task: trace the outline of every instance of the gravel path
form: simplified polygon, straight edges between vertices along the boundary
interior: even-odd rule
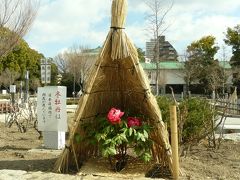
[[[101,180],[105,179],[110,180],[118,180],[122,179],[129,180],[135,179],[136,178],[125,178],[127,177],[122,178],[110,177],[103,176],[85,175],[68,175],[64,174],[48,173],[39,171],[35,172],[29,172],[21,170],[0,170],[0,180],[42,180],[84,180]],[[136,179],[140,180],[146,180],[151,178],[149,178],[139,177]]]
[[[240,133],[231,133],[229,134],[223,134],[223,137],[222,138],[227,140],[240,141]],[[217,139],[219,136],[219,134],[216,134]]]

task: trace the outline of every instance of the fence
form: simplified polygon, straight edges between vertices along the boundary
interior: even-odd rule
[[[233,102],[229,102],[229,100],[227,99],[219,99],[215,100],[215,106],[217,109],[218,110],[222,112],[225,111],[226,114],[239,115],[240,115],[240,104],[238,103],[236,102],[238,101]]]
[[[18,112],[19,110],[18,104],[15,104],[14,106],[9,102],[0,102],[0,114],[13,112],[14,111]]]

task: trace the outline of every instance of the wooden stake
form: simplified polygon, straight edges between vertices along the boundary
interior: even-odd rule
[[[179,178],[179,164],[178,147],[178,137],[177,122],[177,118],[176,105],[171,105],[170,108],[170,116],[171,132],[171,141],[173,157],[173,178],[176,180],[180,179]]]

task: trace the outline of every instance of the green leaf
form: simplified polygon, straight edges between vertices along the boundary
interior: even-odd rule
[[[125,134],[121,133],[123,134],[120,134],[121,140],[124,142],[128,142],[128,139],[127,139]]]
[[[76,133],[78,134],[75,134],[75,138],[74,136],[76,142],[79,143],[80,143],[82,139],[80,135],[81,134]]]
[[[139,132],[137,132],[137,141],[141,140],[141,141],[145,142],[146,140],[143,134]]]
[[[114,137],[113,140],[114,142],[115,140],[116,144],[119,144],[117,145],[122,144],[121,136],[119,135],[118,135]]]
[[[127,133],[128,129],[127,128],[123,128],[119,131],[125,134]]]
[[[141,133],[137,132],[136,136],[137,134],[137,140],[140,140],[141,138]]]
[[[101,134],[97,133],[99,134],[96,134],[95,136],[98,142],[99,141],[101,140]]]
[[[149,162],[151,159],[151,154],[146,152],[142,155],[141,159],[142,158],[144,162]]]
[[[141,154],[142,148],[137,146],[134,148],[134,150],[137,156],[139,156]]]
[[[108,128],[107,126],[104,130],[104,133],[108,134],[110,132],[111,128],[109,125]]]
[[[104,140],[106,139],[106,134],[101,134],[101,139]]]
[[[131,136],[133,132],[133,129],[130,127],[128,131],[129,132],[129,136]]]
[[[148,139],[148,134],[146,130],[143,130],[143,133],[146,139]]]
[[[89,144],[96,145],[97,144],[96,139],[90,139],[89,142]]]
[[[114,147],[116,146],[116,142],[113,140],[112,140],[110,145]]]
[[[109,155],[113,155],[117,154],[116,149],[113,147],[109,147],[108,149]]]
[[[146,140],[144,136],[145,135],[140,134],[142,135],[140,137],[143,142],[147,141]]]
[[[107,139],[106,141],[105,139],[104,145],[106,145],[112,143],[112,139]]]
[[[137,135],[137,131],[133,128],[132,127],[135,137]]]
[[[102,156],[104,157],[108,157],[109,156],[109,152],[108,149],[103,149],[102,152]]]

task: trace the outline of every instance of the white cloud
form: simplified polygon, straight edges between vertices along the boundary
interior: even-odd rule
[[[136,24],[131,24],[131,25],[126,27],[126,31],[129,38],[132,39],[133,43],[138,47],[144,48],[144,46],[147,39],[148,41],[148,37],[144,28],[141,24],[135,23]]]
[[[174,6],[175,5],[181,9],[183,9],[182,8],[187,10],[190,11],[202,10],[208,12],[219,12],[217,13],[227,12],[231,11],[238,10],[240,6],[240,1],[236,0],[198,0],[193,1],[187,0],[177,0],[174,2]]]
[[[102,44],[105,39],[109,29],[110,24],[111,0],[41,0],[41,6],[38,15],[29,35],[26,38],[31,47],[38,47],[38,50],[49,56],[54,56],[58,51],[75,43],[95,47]],[[219,45],[223,44],[222,40],[224,36],[223,32],[226,32],[227,27],[233,27],[239,22],[240,14],[237,9],[240,9],[240,0],[197,0],[193,1],[187,0],[175,0],[173,7],[166,18],[166,22],[171,25],[165,33],[166,39],[170,41],[180,53],[192,42],[206,35],[212,35],[216,37]],[[143,0],[129,0],[129,9],[128,20],[126,26],[126,30],[129,36],[138,47],[145,48],[145,40],[150,39],[150,35],[147,36],[145,16],[149,11]]]
[[[183,53],[186,48],[188,44],[189,46],[191,42],[198,40],[204,36],[211,35],[215,37],[216,37],[216,41],[218,46],[220,47],[224,44],[223,40],[225,37],[224,32],[226,32],[227,27],[232,27],[236,25],[237,19],[237,18],[225,16],[217,15],[215,16],[208,16],[201,18],[198,19],[188,18],[186,16],[182,16],[178,17],[178,21],[176,21],[172,27],[168,30],[166,34],[167,38],[175,47],[178,51],[179,54],[183,54]]]
[[[97,41],[102,40],[102,38],[100,38],[96,35],[92,35],[96,29],[92,29],[94,25],[109,17],[110,9],[110,4],[102,1],[96,0],[57,0],[53,1],[45,0],[41,4],[38,14],[30,33],[27,37],[28,41],[38,47],[45,46],[49,43],[63,43],[69,41],[76,41],[76,39],[80,40],[82,38],[88,38],[89,35]]]
[[[172,8],[168,14],[167,13],[166,24],[170,26],[164,34],[169,42],[170,41],[177,50],[179,54],[183,53],[183,52],[190,43],[199,39],[204,36],[211,35],[216,37],[217,43],[220,47],[224,44],[223,39],[225,38],[224,33],[228,27],[234,27],[239,22],[240,14],[237,10],[240,10],[240,1],[236,0],[220,1],[222,0],[199,0],[195,1],[185,0],[176,0]],[[140,42],[139,39],[143,40],[143,38],[146,39],[146,31],[139,33],[137,31],[141,27],[135,26],[135,30],[132,26],[130,32],[134,32],[132,36],[135,40],[135,42]],[[144,44],[140,45],[144,47]],[[143,6],[144,2],[141,3]],[[137,2],[134,0],[135,4]],[[145,24],[142,22],[143,26]]]

